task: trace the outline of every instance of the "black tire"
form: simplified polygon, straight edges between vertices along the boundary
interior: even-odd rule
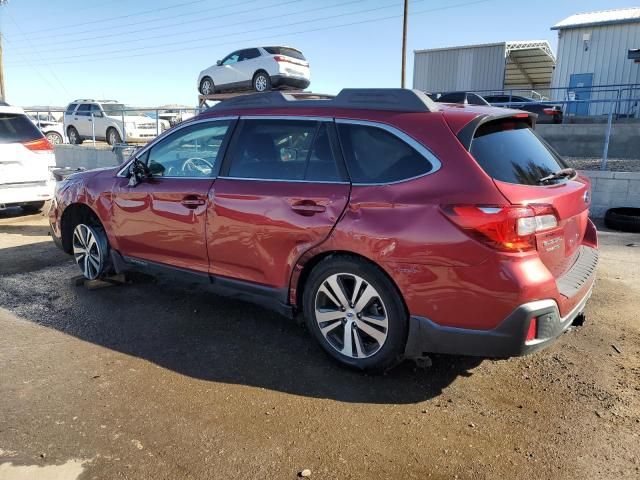
[[[624,207],[619,208],[613,208],[608,210],[605,214],[605,225],[610,229],[634,233],[640,233],[640,208]]]
[[[72,126],[70,126],[67,131],[67,135],[69,139],[69,144],[79,145],[83,143],[83,139],[80,136],[76,128]]]
[[[303,310],[307,326],[323,349],[335,360],[346,367],[373,372],[383,372],[398,363],[402,358],[406,343],[408,324],[408,317],[402,298],[392,281],[376,266],[361,258],[349,256],[331,256],[317,264],[310,274],[304,288],[303,297]],[[329,312],[323,308],[317,309],[323,298],[327,299],[323,291],[332,279],[337,279],[346,297],[354,290],[358,276],[363,282],[359,290],[363,299],[370,285],[376,294],[365,309],[358,312],[358,300],[344,314],[352,318],[323,321],[317,320],[316,313],[320,314]],[[363,320],[375,316],[370,314],[370,308],[376,309],[378,315],[386,316],[387,329],[375,327],[378,332],[387,336],[381,345],[365,332],[375,325]],[[329,305],[333,308],[329,313],[338,315],[346,310]],[[347,336],[347,324],[356,332]],[[361,323],[367,323],[367,330],[362,330]],[[321,328],[329,331],[328,336],[323,335]],[[346,344],[347,337],[351,345],[347,351]],[[351,357],[343,352],[351,351]],[[340,344],[341,335],[344,341]]]
[[[267,72],[261,70],[255,73],[252,84],[255,91],[259,92],[263,92],[270,91],[272,87],[271,79]]]
[[[74,228],[72,234],[72,254],[84,277],[89,280],[93,280],[102,277],[111,273],[112,269],[110,258],[110,248],[106,234],[101,225],[96,221],[89,219],[79,222]],[[81,237],[85,237],[88,231],[95,239],[95,243],[85,242]],[[94,260],[97,258],[97,262],[92,262],[88,260],[87,255],[80,252],[83,250],[90,253]],[[86,233],[83,236],[82,232]]]
[[[109,127],[106,132],[106,135],[107,143],[112,146],[114,145],[122,142],[120,135],[117,130],[113,127]]]
[[[25,204],[21,205],[21,208],[24,212],[29,213],[35,213],[40,212],[43,208],[46,202],[42,201],[40,202],[34,202],[27,204]]]
[[[204,77],[201,81],[200,83],[199,90],[202,95],[210,95],[215,94],[215,85],[213,81],[210,77]]]

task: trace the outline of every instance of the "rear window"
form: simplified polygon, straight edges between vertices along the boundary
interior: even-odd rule
[[[567,167],[562,159],[551,150],[525,122],[503,121],[489,123],[481,126],[476,133],[471,145],[470,152],[486,173],[494,179],[510,183],[529,185],[540,185],[539,179]],[[557,184],[567,180],[556,180]]]
[[[283,55],[291,57],[297,59],[302,60],[306,60],[302,53],[294,49],[285,47],[264,47],[264,50],[273,55]]]
[[[19,114],[12,114],[0,113],[0,144],[15,143],[22,143],[38,139],[44,137],[38,129],[34,123],[25,115]]]

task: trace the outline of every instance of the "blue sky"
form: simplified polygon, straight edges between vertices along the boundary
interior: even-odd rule
[[[303,51],[312,66],[312,91],[335,93],[343,87],[396,87],[400,81],[402,0],[145,0],[51,0],[9,0],[8,4],[0,8],[0,28],[4,36],[5,78],[8,102],[18,105],[65,105],[75,98],[108,98],[138,106],[154,106],[171,103],[197,104],[196,80],[199,72],[234,49],[257,45],[278,44],[295,46]],[[412,84],[413,50],[500,41],[546,39],[556,48],[558,34],[549,27],[571,14],[587,11],[638,6],[638,2],[619,0],[589,0],[577,1],[555,0],[520,1],[508,0],[410,0],[407,70],[407,86]]]

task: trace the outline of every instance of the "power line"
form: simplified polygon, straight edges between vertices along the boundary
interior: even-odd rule
[[[64,33],[66,37],[78,35],[86,33],[92,33],[109,30],[109,34],[98,36],[93,36],[65,41],[58,42],[58,41],[51,42],[47,40],[47,44],[52,44],[67,43],[91,39],[108,38],[114,36],[113,29],[140,25],[145,25],[151,23],[168,20],[172,20],[189,16],[202,15],[201,11],[195,12],[187,12],[179,14],[174,14],[169,17],[146,19],[139,21],[111,26],[107,26],[82,30],[76,30]],[[115,33],[120,35],[122,34],[135,33],[174,26],[181,26],[189,22],[180,22],[154,27],[137,29],[126,32],[121,32]],[[210,17],[203,17],[207,19],[224,17],[235,14],[255,11],[257,9],[250,9],[240,12],[234,12],[230,14],[218,15]],[[30,38],[35,39],[45,38],[50,40],[51,34],[31,36],[30,34]],[[236,1],[231,4],[216,7],[216,9],[222,9],[238,5]],[[244,2],[245,5],[257,2],[263,0],[249,0]],[[270,8],[278,5],[277,4],[259,8]],[[202,18],[197,21],[205,20]]]
[[[134,31],[113,33],[113,31],[107,34],[59,41],[47,42],[47,45],[55,45],[82,42],[86,40],[95,40],[105,38],[112,38],[116,36],[132,34],[137,34],[141,32],[163,29],[170,27],[181,27],[185,25],[207,21],[245,13],[250,13],[261,10],[297,3],[304,0],[288,0],[284,2],[256,8],[233,12],[221,15],[210,16],[188,21],[140,29]],[[300,14],[301,11],[249,21],[243,21],[232,24],[225,24],[224,27],[232,26],[286,16],[294,14]],[[164,33],[163,34],[145,37],[136,39],[136,41],[141,41],[160,38],[166,38],[168,34]],[[113,45],[122,43],[122,40],[111,42],[103,42],[97,46]],[[346,3],[355,3],[365,1],[363,0],[357,0]],[[95,46],[82,46],[79,48],[95,48]],[[57,48],[42,50],[45,51],[57,51]],[[328,8],[326,7],[320,7],[319,9]],[[252,3],[251,1],[245,3]]]
[[[122,15],[113,17],[103,18],[91,21],[82,21],[83,25],[86,25],[98,23],[103,23],[108,21],[131,17],[164,11],[204,2],[207,0],[192,0],[190,1],[159,8],[155,8],[150,10]],[[77,23],[71,24],[24,32],[30,35],[30,34],[43,32],[47,32],[66,29],[72,27],[76,27]]]
[[[226,45],[252,42],[262,40],[315,32],[382,21],[394,19],[402,18],[402,14],[376,18],[334,25],[277,34],[227,42],[220,42],[215,45]],[[126,58],[146,57],[156,55],[165,55],[168,53],[174,53],[205,49],[210,49],[209,45],[204,46],[188,47],[173,49],[166,49],[156,52],[129,54]],[[425,10],[413,12],[413,16],[474,5],[488,2],[493,0],[477,0],[473,1],[432,8]],[[57,62],[51,62],[52,65],[73,64],[78,63],[101,62],[108,60],[122,60],[122,55],[112,57],[103,57]],[[345,15],[335,15],[334,18],[338,18]],[[289,25],[280,25],[278,28],[285,27]],[[196,41],[208,40],[207,37]],[[12,64],[15,66],[21,66],[18,64]],[[117,52],[107,52],[108,54]]]
[[[331,15],[323,17],[298,21],[283,25],[282,24],[268,27],[262,27],[231,34],[222,34],[185,40],[182,41],[172,42],[172,45],[183,45],[196,44],[206,40],[243,34],[254,33],[277,28],[289,27],[304,24],[327,20],[331,20],[352,15],[356,15],[378,11],[390,8],[395,8],[399,5],[395,4],[387,5],[375,8],[369,8],[351,12]],[[68,59],[75,59],[95,56],[95,53],[64,56]],[[119,53],[131,52],[131,48],[125,48],[127,49],[111,50],[103,53],[107,55]],[[151,46],[143,47],[137,46],[136,51],[154,49],[158,46]],[[426,0],[414,0],[414,3],[422,2]]]

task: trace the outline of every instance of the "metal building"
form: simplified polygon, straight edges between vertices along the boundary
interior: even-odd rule
[[[595,100],[607,98],[620,94],[624,98],[637,93],[630,89],[614,89],[592,88],[593,86],[640,84],[640,65],[629,58],[631,50],[640,48],[640,8],[620,9],[577,14],[568,17],[551,28],[558,31],[558,56],[551,87],[565,89],[554,92],[554,98],[560,100]],[[606,103],[584,103],[569,104],[568,113],[576,115],[600,115],[608,113],[610,106]]]
[[[514,41],[488,44],[421,50],[414,51],[414,65],[413,88],[431,92],[437,92],[467,90],[489,90],[522,89],[543,91],[549,88],[555,62],[555,58],[548,42],[543,40],[537,41]]]

